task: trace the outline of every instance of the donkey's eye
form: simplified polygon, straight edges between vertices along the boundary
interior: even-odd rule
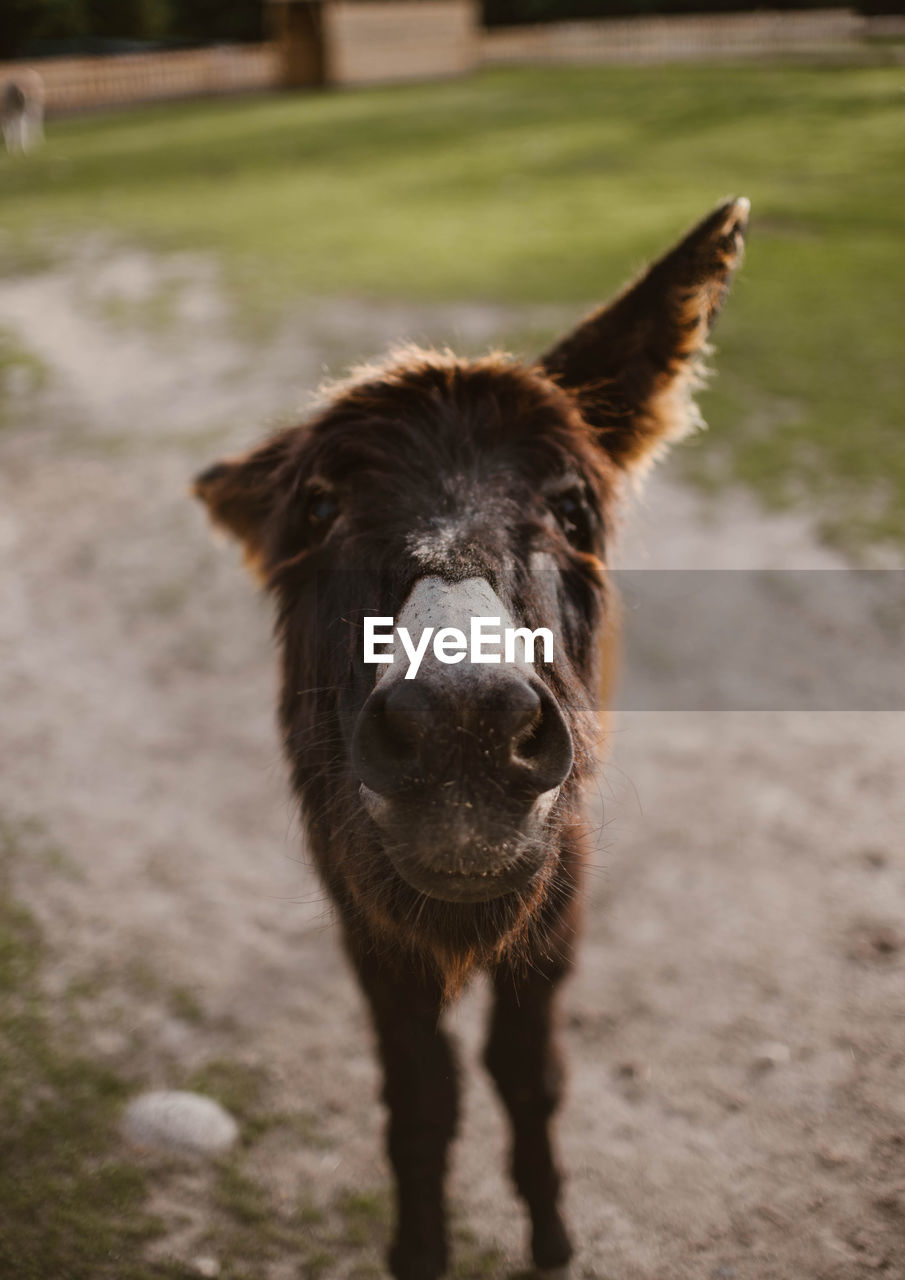
[[[309,531],[317,536],[324,535],[339,513],[339,505],[333,494],[326,490],[318,487],[310,490],[307,496],[304,515],[306,525]]]
[[[579,550],[588,551],[593,549],[595,521],[591,511],[581,492],[576,488],[557,495],[551,499],[550,505],[552,511],[569,542]]]

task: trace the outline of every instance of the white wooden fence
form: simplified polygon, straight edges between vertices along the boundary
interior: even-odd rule
[[[216,46],[199,49],[89,57],[44,59],[30,64],[39,72],[44,82],[46,112],[53,114],[116,105],[210,94],[226,94],[274,87],[278,79],[279,57],[276,45],[265,43],[256,45]],[[19,63],[0,63],[0,84],[15,77]]]

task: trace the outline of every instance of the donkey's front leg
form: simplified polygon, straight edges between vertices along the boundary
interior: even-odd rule
[[[533,1262],[538,1269],[564,1275],[573,1251],[560,1210],[561,1177],[552,1143],[551,1122],[562,1096],[564,1071],[555,1028],[555,1000],[558,984],[568,971],[568,961],[561,958],[520,974],[503,965],[494,976],[495,998],[485,1059],[510,1117],[513,1137],[511,1171],[518,1191],[528,1207],[531,1221]]]
[[[456,1129],[458,1109],[457,1069],[451,1043],[438,1024],[443,1002],[439,985],[428,975],[376,968],[372,957],[363,957],[357,964],[361,983],[371,1005],[384,1074],[383,1097],[389,1112],[387,1134],[388,1150],[397,1185],[397,1229],[389,1255],[389,1269],[396,1280],[437,1280],[445,1273],[448,1257],[444,1189],[448,1148]]]

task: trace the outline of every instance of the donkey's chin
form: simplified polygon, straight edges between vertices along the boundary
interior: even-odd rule
[[[504,824],[481,822],[480,811],[470,804],[464,811],[453,806],[430,810],[398,805],[361,786],[362,803],[378,829],[384,853],[400,878],[421,894],[450,903],[479,903],[526,891],[547,861],[550,845],[542,838],[556,792],[541,797],[525,814]],[[498,828],[491,834],[488,825]]]
[[[402,857],[387,853],[398,875],[412,888],[428,897],[451,903],[478,903],[490,901],[512,894],[524,892],[534,879],[542,864],[526,862],[497,871],[473,872],[447,871],[421,861],[415,856]]]

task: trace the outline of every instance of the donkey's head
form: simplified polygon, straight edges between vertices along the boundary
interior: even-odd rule
[[[235,534],[277,602],[283,665],[281,715],[290,762],[323,873],[335,895],[373,931],[401,933],[436,950],[487,954],[506,945],[559,894],[568,894],[577,870],[576,794],[593,761],[601,643],[606,624],[605,545],[615,500],[627,477],[699,422],[692,397],[699,359],[741,253],[748,202],[730,201],[720,207],[643,277],[530,367],[498,355],[470,362],[409,348],[336,389],[317,415],[244,456],[210,467],[195,483],[214,520]],[[524,634],[514,637],[509,651],[486,637],[517,628],[548,631],[553,661],[537,635],[533,661]],[[483,655],[462,651],[477,618],[484,618]],[[387,640],[366,654],[375,619]]]

